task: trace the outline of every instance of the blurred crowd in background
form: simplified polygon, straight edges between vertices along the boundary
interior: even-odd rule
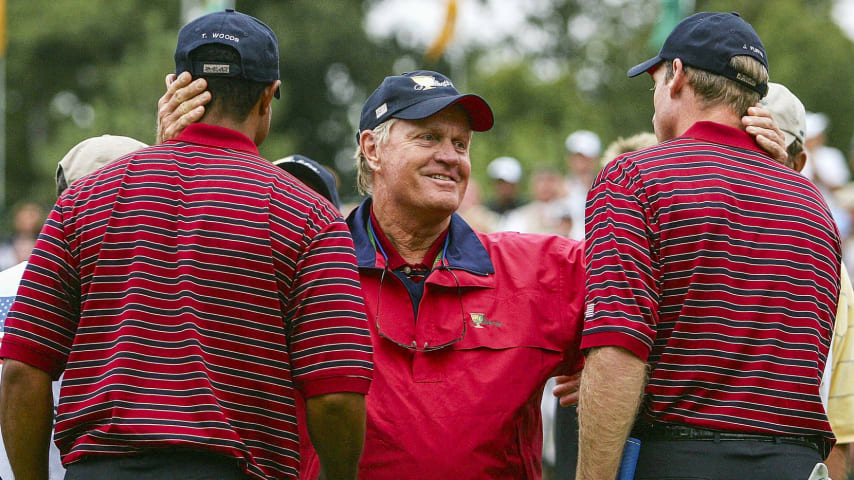
[[[512,152],[491,160],[486,167],[488,185],[472,177],[458,213],[473,227],[481,232],[514,231],[526,233],[555,234],[579,240],[584,239],[584,207],[588,190],[599,171],[611,160],[623,153],[640,149],[655,144],[656,140],[653,132],[641,132],[624,136],[604,145],[598,133],[588,130],[577,130],[566,136],[564,168],[560,169],[550,166],[555,162],[530,159],[523,164]],[[827,115],[816,112],[807,112],[806,148],[808,159],[803,172],[822,192],[831,209],[843,240],[843,255],[846,265],[854,265],[854,180],[851,173],[854,169],[854,138],[848,153],[826,144],[826,131],[830,125]],[[0,269],[5,269],[27,259],[51,206],[32,201],[21,201],[11,208],[11,230],[0,244]],[[344,203],[342,213],[346,215],[357,203]],[[340,184],[341,178],[331,167],[330,172]],[[526,170],[524,164],[545,166]],[[350,190],[349,186],[338,184],[339,190]]]

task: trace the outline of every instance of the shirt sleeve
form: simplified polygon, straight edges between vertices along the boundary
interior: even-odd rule
[[[842,444],[854,442],[854,290],[844,265],[842,265],[840,276],[840,292],[837,315],[834,330],[831,374],[827,413],[831,426],[838,443]]]
[[[14,359],[46,371],[56,381],[64,369],[74,337],[79,317],[79,279],[64,226],[61,205],[57,203],[43,227],[30,258],[4,328],[5,332],[0,350],[0,357]]]
[[[367,393],[372,376],[372,349],[352,239],[345,223],[340,218],[327,224],[314,235],[298,260],[294,283],[289,293],[290,349],[294,379],[307,398],[328,393],[343,392]]]
[[[584,308],[586,295],[585,282],[585,267],[584,248],[582,242],[570,241],[568,253],[565,257],[567,263],[564,269],[566,273],[565,278],[566,285],[562,289],[567,292],[566,299],[567,303],[562,307],[567,314],[566,325],[572,330],[571,341],[565,346],[563,363],[561,367],[561,374],[568,375],[581,371],[584,364],[584,355],[580,354],[581,333],[584,325]]]
[[[646,362],[653,345],[658,319],[658,266],[654,256],[648,219],[648,210],[644,205],[642,188],[624,171],[618,169],[617,162],[612,162],[606,171],[602,172],[588,194],[586,213],[586,246],[587,298],[584,317],[585,321],[581,348],[586,349],[603,346],[616,346],[625,348]]]

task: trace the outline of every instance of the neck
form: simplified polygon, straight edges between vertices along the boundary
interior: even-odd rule
[[[249,114],[243,122],[236,122],[230,117],[213,114],[209,115],[206,113],[198,122],[217,126],[237,131],[243,134],[254,141],[256,140],[256,134],[258,129],[257,116]]]
[[[678,131],[680,136],[698,121],[707,121],[716,123],[742,130],[745,130],[741,117],[728,107],[719,105],[707,107],[703,107],[698,101],[694,101],[692,107],[683,109],[684,114],[680,114]]]
[[[438,218],[434,216],[425,216],[398,208],[396,204],[374,197],[372,205],[374,215],[381,229],[389,241],[400,255],[407,263],[414,264],[422,262],[432,245],[448,227],[450,223],[450,215]]]

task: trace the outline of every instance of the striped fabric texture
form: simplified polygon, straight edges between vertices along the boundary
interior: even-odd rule
[[[652,366],[643,411],[647,421],[683,424],[720,430],[791,435],[817,435],[833,439],[819,396],[819,385],[828,352],[839,290],[840,245],[838,231],[818,190],[803,176],[769,159],[743,131],[708,122],[698,122],[681,137],[619,158],[602,171],[588,194],[586,236],[588,306],[582,347],[619,346],[629,350]]]
[[[196,123],[174,141],[135,152],[76,183],[61,196],[45,224],[7,320],[0,356],[21,360],[57,376],[65,370],[54,438],[67,465],[88,455],[117,454],[152,447],[187,447],[234,456],[254,478],[296,478],[299,464],[293,389],[300,388],[307,397],[341,391],[366,393],[372,376],[372,353],[351,237],[344,222],[330,205],[277,167],[259,157],[252,141],[235,131]]]

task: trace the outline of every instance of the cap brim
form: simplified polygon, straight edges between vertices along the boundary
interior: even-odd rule
[[[464,94],[462,95],[434,98],[423,101],[394,113],[392,117],[410,120],[422,119],[430,116],[454,104],[460,105],[466,112],[469,118],[471,125],[472,131],[486,131],[492,128],[494,122],[494,118],[491,109],[485,100],[478,95],[470,94]]]
[[[664,60],[658,55],[642,63],[635,66],[628,70],[627,75],[630,79],[646,72]]]

